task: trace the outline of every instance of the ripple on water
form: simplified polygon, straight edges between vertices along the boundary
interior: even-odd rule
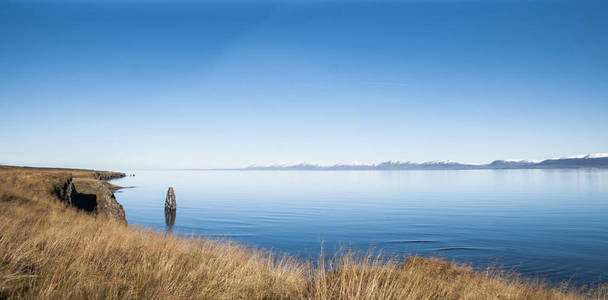
[[[391,244],[417,244],[430,243],[434,243],[437,241],[427,240],[395,240],[391,241],[388,241],[384,243]]]
[[[442,252],[461,251],[474,251],[489,252],[493,250],[484,248],[469,247],[444,247],[442,248],[438,248],[433,250],[436,252]]]

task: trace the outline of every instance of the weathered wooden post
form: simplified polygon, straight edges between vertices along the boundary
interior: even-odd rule
[[[176,211],[176,202],[175,195],[173,187],[169,187],[166,198],[165,205],[165,210],[172,211]]]

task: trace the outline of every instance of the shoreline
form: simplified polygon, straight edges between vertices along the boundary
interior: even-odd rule
[[[336,254],[327,261],[319,260],[320,267],[287,255],[281,256],[266,250],[250,249],[231,241],[218,241],[197,237],[186,237],[158,232],[136,226],[127,226],[113,215],[99,211],[92,213],[66,206],[66,195],[73,196],[71,192],[84,193],[89,188],[96,188],[95,193],[110,194],[116,203],[122,207],[113,196],[111,183],[100,179],[119,175],[123,173],[89,170],[9,167],[0,166],[0,215],[5,221],[0,224],[0,298],[126,298],[223,298],[316,299],[378,298],[396,299],[413,298],[450,299],[473,298],[548,299],[608,299],[608,285],[588,288],[551,288],[541,282],[521,278],[516,274],[494,270],[479,272],[462,265],[444,262],[433,258],[409,257],[404,260],[357,255],[350,252]]]
[[[90,169],[45,168],[33,167],[24,167],[6,166],[2,165],[0,168],[0,176],[13,176],[16,185],[19,181],[35,180],[42,181],[44,176],[55,177],[57,182],[53,188],[61,202],[79,209],[87,211],[96,215],[105,215],[118,221],[126,223],[125,215],[123,206],[116,199],[113,192],[123,187],[108,182],[111,180],[125,177],[126,174],[119,172],[94,170]]]

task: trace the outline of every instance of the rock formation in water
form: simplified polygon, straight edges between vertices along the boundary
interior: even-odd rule
[[[176,203],[175,194],[173,188],[174,187],[169,187],[166,197],[165,206],[165,218],[167,229],[167,231],[171,231],[173,226],[175,222],[176,214]]]
[[[175,211],[176,209],[176,202],[175,195],[173,187],[169,187],[166,198],[165,205],[165,210],[168,211]]]
[[[165,214],[166,230],[168,231],[172,231],[172,228],[175,222],[176,216],[176,211],[174,210],[165,209]]]

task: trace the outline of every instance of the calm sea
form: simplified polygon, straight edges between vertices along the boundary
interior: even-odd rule
[[[608,170],[494,170],[430,171],[162,171],[136,171],[136,176],[113,181],[118,185],[135,187],[116,192],[117,200],[124,206],[129,224],[153,228],[160,231],[170,230],[183,235],[198,235],[238,241],[246,245],[269,249],[306,258],[317,257],[324,241],[326,255],[341,246],[362,251],[377,251],[396,256],[415,255],[438,257],[453,261],[469,263],[477,268],[496,266],[514,270],[528,277],[539,277],[555,283],[565,280],[577,283],[608,281]],[[177,211],[173,227],[168,228],[165,217],[164,202],[168,186],[174,186],[177,202]]]

